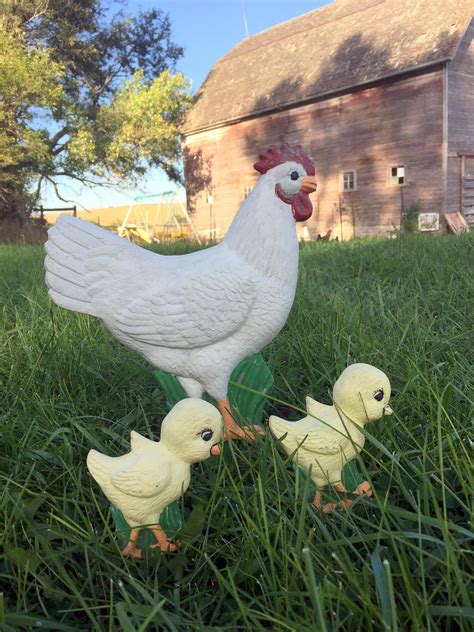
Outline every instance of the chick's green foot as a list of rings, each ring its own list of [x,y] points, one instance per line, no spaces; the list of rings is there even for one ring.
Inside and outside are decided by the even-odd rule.
[[[242,428],[235,421],[230,411],[230,405],[228,399],[226,399],[217,401],[219,410],[221,413],[223,420],[225,432],[224,440],[233,439],[239,439],[251,441],[255,441],[257,436],[264,436],[264,431],[261,426],[255,425]]]

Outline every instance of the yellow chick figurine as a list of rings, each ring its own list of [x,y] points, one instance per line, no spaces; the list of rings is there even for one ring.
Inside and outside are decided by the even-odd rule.
[[[378,420],[384,415],[392,414],[392,410],[388,404],[391,393],[389,378],[380,370],[368,364],[358,363],[346,368],[335,383],[333,390],[333,405],[324,405],[307,396],[306,401],[307,417],[295,422],[289,422],[274,416],[270,417],[269,424],[272,434],[281,441],[282,447],[288,455],[294,455],[294,461],[306,471],[310,471],[310,475],[316,487],[316,491],[313,502],[316,508],[321,509],[322,497],[322,489],[330,483],[337,492],[347,492],[340,477],[343,467],[357,455],[364,446],[365,438],[360,429],[368,422]],[[365,480],[351,493],[371,495],[372,491],[369,483]],[[337,506],[333,503],[327,503],[322,509],[326,514]],[[353,501],[344,498],[343,504],[348,505]]]
[[[160,513],[186,491],[189,485],[191,465],[220,453],[219,443],[222,437],[222,416],[216,408],[204,400],[189,398],[177,403],[162,422],[160,442],[156,442],[148,439],[135,432],[131,431],[131,452],[119,457],[110,457],[93,450],[88,453],[87,466],[91,474],[112,504],[119,509],[132,529],[129,542],[122,552],[126,556],[141,559],[141,553],[136,544],[141,529],[146,525],[152,532],[161,551],[174,551],[178,546],[170,542],[159,523]]]

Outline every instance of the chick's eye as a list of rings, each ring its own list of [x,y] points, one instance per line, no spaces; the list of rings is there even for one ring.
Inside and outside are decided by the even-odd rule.
[[[206,429],[201,434],[201,438],[206,442],[211,440],[214,434],[212,430]]]
[[[374,397],[375,399],[380,402],[383,398],[384,397],[384,393],[383,389],[379,389],[375,392]]]
[[[292,171],[290,175],[290,178],[295,181],[296,180],[299,178],[299,173],[296,171]]]

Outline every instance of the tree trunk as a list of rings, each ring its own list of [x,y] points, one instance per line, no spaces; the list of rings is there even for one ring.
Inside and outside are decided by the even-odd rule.
[[[13,172],[13,169],[5,168],[0,176],[0,222],[4,222],[8,221],[23,222],[28,216],[31,209],[29,208],[31,199],[26,188],[26,183],[23,182],[18,174]]]
[[[0,177],[0,242],[29,243],[44,243],[47,237],[46,226],[36,220],[30,219],[31,203],[31,197],[26,188],[26,186],[10,180],[6,180]]]

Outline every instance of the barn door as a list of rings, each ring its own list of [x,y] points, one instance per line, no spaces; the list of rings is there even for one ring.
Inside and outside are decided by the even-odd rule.
[[[471,227],[474,226],[474,158],[473,154],[468,156],[461,156],[461,209],[466,221]]]

